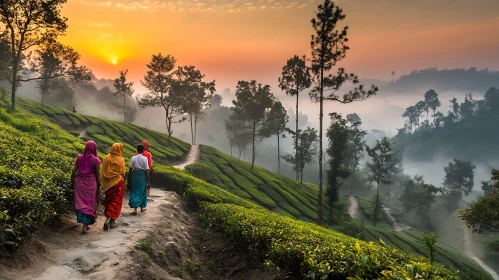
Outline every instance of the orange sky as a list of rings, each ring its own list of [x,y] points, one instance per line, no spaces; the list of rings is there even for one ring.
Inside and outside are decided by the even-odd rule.
[[[219,92],[226,87],[234,88],[239,79],[254,79],[275,86],[282,67],[287,59],[296,54],[310,54],[311,19],[318,4],[323,1],[309,0],[103,0],[69,0],[62,11],[69,19],[69,28],[67,34],[62,40],[81,53],[83,63],[93,70],[98,77],[115,78],[121,69],[129,69],[130,78],[138,85],[152,54],[160,52],[176,56],[179,65],[190,64],[195,65],[210,79],[216,79]],[[343,66],[363,77],[389,79],[392,70],[404,75],[412,70],[436,66],[440,68],[475,67],[499,70],[499,0],[342,0],[336,2],[344,9],[347,16],[345,23],[350,26],[350,43],[351,49]]]

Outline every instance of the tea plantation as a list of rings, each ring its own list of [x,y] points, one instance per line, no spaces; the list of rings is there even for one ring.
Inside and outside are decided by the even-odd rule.
[[[437,261],[450,266],[430,265],[427,259],[391,248],[395,247],[425,255],[420,246],[415,245],[418,233],[408,232],[405,239],[385,228],[379,229],[365,228],[371,242],[362,241],[305,221],[315,219],[316,186],[308,184],[300,185],[293,180],[257,167],[251,171],[248,164],[237,160],[208,147],[202,147],[201,162],[187,167],[194,176],[165,165],[171,162],[181,160],[189,150],[190,145],[172,138],[172,145],[167,148],[166,135],[139,127],[76,114],[48,106],[42,109],[38,103],[25,99],[19,99],[20,109],[18,113],[8,113],[0,107],[0,246],[0,255],[22,244],[45,223],[57,215],[72,209],[72,192],[69,182],[70,171],[75,158],[83,149],[84,141],[90,138],[98,142],[102,156],[113,142],[120,141],[126,144],[126,157],[130,157],[134,150],[133,146],[147,138],[154,148],[155,166],[154,182],[172,188],[182,195],[194,209],[198,209],[202,220],[206,226],[223,231],[238,248],[247,252],[270,267],[278,267],[281,272],[295,279],[379,279],[489,279],[488,275],[470,261],[448,247],[440,252]],[[346,197],[341,200],[342,209],[347,207]],[[87,135],[79,138],[83,129]],[[380,236],[386,245],[378,242]],[[344,209],[338,212],[347,215]]]

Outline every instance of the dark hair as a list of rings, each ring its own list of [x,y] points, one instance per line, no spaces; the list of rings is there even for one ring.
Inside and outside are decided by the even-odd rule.
[[[137,145],[137,152],[139,153],[143,153],[145,149],[143,145],[142,144],[138,144],[140,145]]]

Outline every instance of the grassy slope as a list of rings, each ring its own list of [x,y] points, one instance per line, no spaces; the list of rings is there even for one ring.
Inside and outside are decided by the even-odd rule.
[[[251,200],[275,212],[306,221],[315,221],[316,217],[316,203],[318,191],[317,186],[306,183],[302,185],[298,182],[285,176],[264,169],[257,166],[251,169],[250,164],[225,154],[211,147],[205,146],[200,146],[201,151],[200,162],[187,167],[188,172],[208,182],[221,187],[244,198]],[[350,219],[346,211],[347,199],[345,196],[340,196],[340,213],[344,218]]]
[[[315,201],[317,193],[317,187],[310,184],[299,185],[296,181],[284,176],[256,167],[251,171],[249,164],[219,152],[213,148],[202,146],[201,163],[189,166],[188,170],[196,176],[221,187],[239,196],[250,200],[278,213],[308,221],[315,219]],[[135,144],[145,139],[149,140],[154,147],[155,161],[161,163],[179,160],[188,152],[189,145],[173,138],[174,146],[170,149],[165,149],[166,141],[166,135],[131,125],[126,125],[113,121],[108,121],[88,116],[76,115],[66,110],[62,110],[48,106],[42,109],[39,103],[26,99],[20,99],[20,107],[36,116],[49,121],[71,131],[79,131],[85,129],[88,135],[99,143],[102,151],[106,151],[108,146],[118,140],[126,144],[126,156],[131,156]],[[379,240],[380,236],[389,246],[398,248],[409,253],[424,254],[424,250],[416,240],[419,234],[398,234],[388,229],[390,223],[386,223],[379,228],[366,227],[366,240]],[[446,257],[437,257],[437,261],[457,268],[467,272],[478,271],[474,264],[462,257],[454,250],[449,249],[440,254]],[[340,201],[342,215],[346,215],[347,199],[342,196]],[[81,142],[77,147],[82,147]]]
[[[99,151],[103,153],[108,153],[109,149],[113,143],[120,142],[124,144],[125,157],[131,157],[135,151],[135,146],[146,139],[151,145],[151,152],[153,153],[155,162],[164,164],[168,164],[169,162],[182,160],[188,152],[190,148],[189,144],[172,137],[172,146],[168,146],[166,134],[129,124],[124,124],[119,122],[101,119],[89,116],[79,114],[75,114],[69,111],[50,106],[46,106],[42,108],[40,103],[26,98],[20,98],[18,101],[18,107],[36,116],[56,124],[69,131],[77,137],[84,131],[87,137],[82,137],[83,140],[92,139],[98,144]]]

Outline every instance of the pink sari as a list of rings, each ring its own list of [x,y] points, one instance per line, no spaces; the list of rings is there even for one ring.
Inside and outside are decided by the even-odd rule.
[[[78,169],[74,185],[74,206],[77,213],[77,217],[78,223],[89,224],[93,224],[97,215],[97,207],[99,200],[99,189],[97,183],[96,175],[95,171],[97,166],[99,166],[101,162],[97,155],[97,148],[96,143],[92,141],[87,141],[85,148],[84,153],[77,158],[76,165]]]

